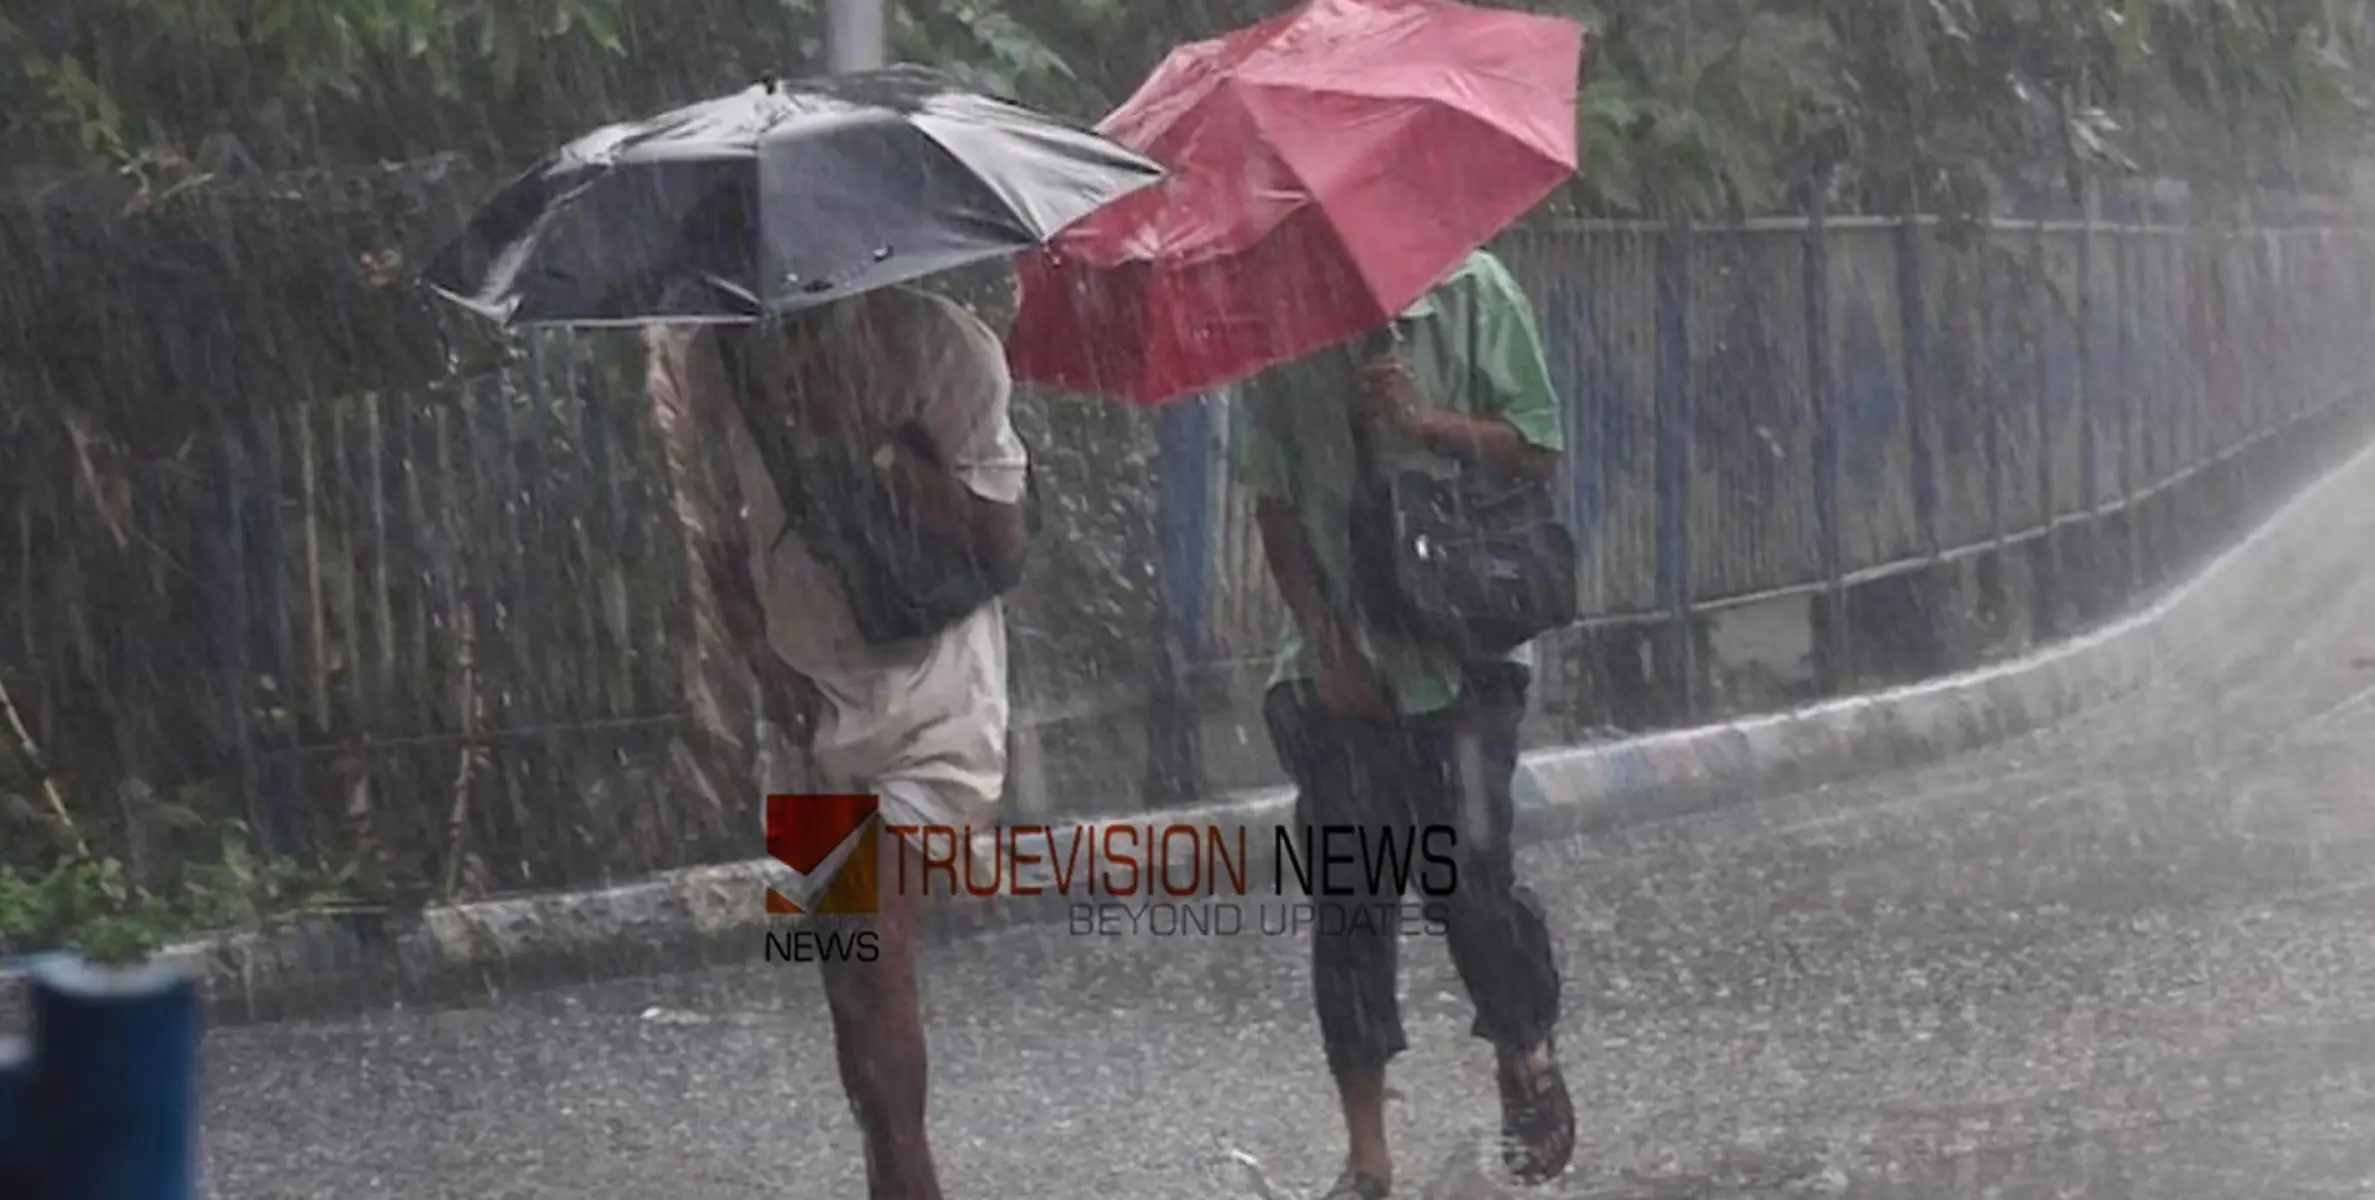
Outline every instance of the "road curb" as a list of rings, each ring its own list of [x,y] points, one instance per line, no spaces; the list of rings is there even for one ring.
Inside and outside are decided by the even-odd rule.
[[[1718,724],[1526,755],[1517,783],[1519,840],[1539,842],[1719,808],[1755,796],[1799,791],[1927,763],[2036,731],[2080,711],[2117,699],[2272,611],[2266,599],[2303,574],[2305,554],[2320,548],[2319,532],[2356,500],[2375,492],[2375,448],[2370,446],[2308,485],[2269,520],[2155,603],[2096,631],[2007,662],[1891,690]],[[196,975],[217,1023],[428,999],[691,962],[749,961],[757,956],[761,889],[770,869],[764,860],[682,870],[602,890],[487,900],[425,911],[393,926],[337,919],[172,947],[165,955]],[[1152,821],[1258,829],[1289,818],[1293,793],[1282,788],[1238,794],[1196,809],[1077,823],[1090,829]],[[989,926],[1047,919],[1062,903],[1044,896],[1041,902],[951,907],[937,931],[951,937]],[[8,1009],[23,969],[0,963],[0,1015]]]

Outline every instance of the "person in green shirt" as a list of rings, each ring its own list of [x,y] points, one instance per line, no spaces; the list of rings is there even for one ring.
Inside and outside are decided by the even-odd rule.
[[[1233,413],[1237,474],[1254,495],[1265,556],[1293,619],[1278,656],[1264,712],[1273,746],[1297,788],[1297,824],[1304,829],[1453,827],[1458,880],[1438,911],[1449,948],[1478,1012],[1473,1032],[1496,1046],[1509,1165],[1522,1177],[1539,1182],[1563,1173],[1573,1150],[1575,1118],[1553,1045],[1560,990],[1547,924],[1534,897],[1514,878],[1511,793],[1533,664],[1530,645],[1490,662],[1466,662],[1446,650],[1393,637],[1364,622],[1354,593],[1352,499],[1359,473],[1353,426],[1365,425],[1377,466],[1454,470],[1466,465],[1539,476],[1555,471],[1564,448],[1562,402],[1550,380],[1529,303],[1503,263],[1478,249],[1399,317],[1395,349],[1362,361],[1368,338],[1327,348],[1266,372],[1242,387]],[[1326,1200],[1378,1200],[1389,1193],[1391,1169],[1384,1128],[1386,1064],[1407,1045],[1397,1009],[1396,924],[1322,918],[1314,935],[1314,989],[1327,1060],[1338,1085],[1350,1140],[1346,1171]],[[1372,895],[1323,901],[1370,908],[1399,898]]]

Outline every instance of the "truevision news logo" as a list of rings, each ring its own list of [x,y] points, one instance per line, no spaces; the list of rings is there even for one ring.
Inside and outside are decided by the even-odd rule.
[[[1052,897],[1066,904],[1069,929],[1076,935],[1229,936],[1251,933],[1273,936],[1368,929],[1441,936],[1447,920],[1444,901],[1459,887],[1458,832],[1450,825],[1286,825],[1269,831],[1270,856],[1260,864],[1251,853],[1262,837],[1246,827],[1172,822],[1116,823],[1093,826],[1014,825],[978,831],[966,826],[885,826],[875,797],[860,795],[774,795],[767,798],[768,856],[789,870],[784,889],[767,889],[768,913],[813,918],[865,917],[875,912],[886,883],[895,895],[986,900]],[[801,928],[768,933],[767,958],[782,961],[875,961],[880,947],[864,923],[812,920]],[[887,829],[914,853],[886,856],[880,833]]]

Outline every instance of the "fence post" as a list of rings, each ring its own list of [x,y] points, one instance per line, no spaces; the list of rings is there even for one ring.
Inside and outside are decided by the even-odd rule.
[[[1147,709],[1145,801],[1151,808],[1193,805],[1201,794],[1200,711],[1196,700],[1195,671],[1207,656],[1206,622],[1212,545],[1212,447],[1214,396],[1198,396],[1169,404],[1158,412],[1155,515],[1157,546],[1156,610],[1160,626]]]
[[[2103,613],[2111,590],[2104,553],[2113,541],[2099,513],[2102,508],[2098,456],[2100,407],[2095,375],[2096,349],[2094,336],[2096,243],[2095,191],[2090,180],[2082,185],[2081,218],[2076,249],[2078,262],[2074,330],[2076,361],[2073,381],[2079,440],[2078,522],[2072,539],[2078,547],[2082,574],[2078,597],[2081,621],[2091,622]]]
[[[279,406],[269,406],[250,417],[250,435],[254,438],[264,478],[265,500],[250,514],[255,523],[256,556],[264,567],[253,575],[260,595],[254,598],[268,625],[263,673],[275,683],[277,701],[293,714],[301,710],[302,692],[297,684],[298,662],[285,564],[290,562],[291,538],[280,498],[288,494]],[[302,741],[302,724],[292,719],[271,753],[264,755],[257,771],[262,807],[286,823],[298,807],[295,801],[300,770],[296,759],[288,752]]]
[[[2194,476],[2186,482],[2188,524],[2195,532],[2188,556],[2201,556],[2223,539],[2226,533],[2218,520],[2226,505],[2226,469],[2214,460],[2225,447],[2212,415],[2217,393],[2219,341],[2224,329],[2219,307],[2223,302],[2223,250],[2215,230],[2190,230],[2187,294],[2191,308],[2186,367],[2187,424]]]
[[[1660,237],[1656,286],[1658,378],[1655,421],[1658,603],[1666,617],[1654,654],[1662,710],[1670,723],[1686,723],[1697,713],[1697,671],[1691,571],[1690,514],[1692,459],[1691,433],[1693,390],[1691,328],[1691,277],[1693,228],[1687,221],[1670,224]]]
[[[1899,395],[1907,440],[1918,552],[1931,565],[1876,585],[1873,593],[1900,605],[1893,657],[1905,659],[1891,665],[1924,676],[1943,671],[1949,660],[1945,627],[1947,587],[1937,567],[1941,552],[1935,434],[1937,380],[1935,335],[1929,284],[1931,268],[1925,250],[1923,220],[1918,210],[1899,219],[1893,233],[1903,361]]]
[[[2196,341],[2195,306],[2191,283],[2190,230],[2174,230],[2156,244],[2160,289],[2164,296],[2161,315],[2165,338],[2156,359],[2154,428],[2161,440],[2162,463],[2155,480],[2166,488],[2157,498],[2163,510],[2164,528],[2168,530],[2167,554],[2172,570],[2190,562],[2197,539],[2190,511],[2192,484],[2172,482],[2195,461],[2189,422],[2192,409],[2190,392],[2191,356]]]
[[[0,1162],[0,1169],[22,1177],[22,1186],[8,1193],[41,1200],[189,1200],[196,1195],[197,1068],[201,1008],[193,981],[166,963],[132,970],[105,970],[68,960],[35,968],[31,987],[34,1036],[30,1063],[16,1070],[18,1110],[11,1125],[0,1128],[0,1146],[13,1147],[12,1162]]]
[[[2156,575],[2150,563],[2150,525],[2138,508],[2137,493],[2141,459],[2136,324],[2140,317],[2135,299],[2139,291],[2132,231],[2115,227],[2110,232],[2117,319],[2113,377],[2114,417],[2116,425],[2119,510],[2125,530],[2118,546],[2125,560],[2121,578],[2124,587],[2139,591]]]
[[[2061,597],[2054,478],[2053,399],[2050,386],[2050,357],[2046,352],[2046,332],[2052,325],[2054,295],[2046,255],[2049,222],[2041,210],[2030,250],[2028,300],[2030,337],[2024,352],[2032,410],[2037,421],[2036,478],[2041,526],[2030,540],[2031,586],[2031,637],[2034,642],[2048,642],[2059,636]]]
[[[1824,590],[1815,602],[1813,626],[1813,665],[1818,688],[1828,695],[1845,690],[1853,674],[1850,628],[1846,616],[1842,543],[1839,521],[1840,475],[1838,389],[1831,362],[1830,267],[1825,187],[1815,180],[1806,189],[1801,278],[1804,321],[1807,390],[1813,412],[1814,511],[1819,565]]]
[[[208,614],[212,637],[212,663],[217,680],[217,701],[236,757],[243,805],[253,833],[267,853],[279,854],[290,848],[283,813],[270,808],[258,785],[259,771],[250,710],[250,666],[248,656],[251,603],[247,557],[247,456],[237,419],[225,416],[216,443],[215,511],[211,523],[212,554],[207,569]]]
[[[1897,224],[1897,280],[1903,354],[1903,409],[1909,440],[1908,444],[1918,544],[1922,554],[1935,561],[1941,550],[1936,516],[1938,493],[1933,435],[1934,398],[1933,337],[1926,257],[1923,252],[1921,218],[1910,213]]]
[[[2353,238],[2354,249],[2350,259],[2355,264],[2354,312],[2346,327],[2354,332],[2375,326],[2375,235],[2360,229]],[[2375,421],[2375,388],[2363,380],[2353,388],[2355,394],[2349,402],[2358,420],[2351,427],[2355,436],[2369,428],[2370,421]],[[2354,336],[2350,346],[2341,350],[2347,366],[2361,355]]]
[[[2019,353],[2022,331],[2019,311],[2006,302],[2006,281],[2019,279],[2019,272],[2002,270],[1997,225],[1984,219],[1978,223],[1972,275],[1972,309],[1976,337],[1974,402],[1977,408],[1981,478],[1989,549],[1978,557],[1973,570],[1977,607],[1990,639],[2002,638],[2008,613],[2005,495],[2002,459],[2005,414],[2013,365],[1998,352]]]

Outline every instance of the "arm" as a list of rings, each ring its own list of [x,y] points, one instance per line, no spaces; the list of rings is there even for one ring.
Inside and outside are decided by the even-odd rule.
[[[1550,377],[1529,302],[1506,272],[1495,265],[1477,276],[1467,302],[1473,306],[1469,368],[1482,394],[1478,416],[1448,411],[1422,395],[1406,364],[1395,356],[1371,363],[1363,370],[1368,393],[1362,399],[1372,417],[1397,428],[1435,453],[1537,479],[1556,471],[1565,443],[1560,398]]]
[[[647,389],[662,427],[682,533],[695,569],[719,605],[719,616],[735,646],[748,657],[765,646],[763,615],[749,570],[749,540],[741,515],[744,503],[725,432],[732,427],[717,391],[724,381],[703,355],[716,352],[697,336],[657,329],[648,339]]]
[[[1533,478],[1546,477],[1556,469],[1560,453],[1535,444],[1502,417],[1475,418],[1429,406],[1418,408],[1407,427],[1409,434],[1435,453]]]
[[[717,604],[720,617],[732,642],[752,661],[762,657],[767,645],[763,610],[748,566],[751,547],[743,536],[688,533],[693,555]]]
[[[1389,694],[1347,622],[1327,601],[1317,561],[1300,520],[1289,501],[1264,494],[1256,499],[1256,517],[1267,564],[1295,621],[1315,659],[1313,683],[1323,708],[1341,714],[1374,719],[1384,717],[1390,709]]]
[[[710,589],[730,643],[737,648],[757,685],[762,714],[767,721],[786,731],[805,731],[814,699],[808,681],[790,668],[772,648],[766,633],[766,618],[750,568],[750,545],[741,535],[692,537],[693,551]]]
[[[1369,716],[1381,715],[1388,706],[1385,692],[1347,620],[1328,599],[1320,563],[1292,500],[1290,482],[1295,471],[1292,452],[1266,418],[1277,401],[1291,402],[1291,398],[1266,398],[1258,381],[1245,387],[1233,405],[1238,478],[1254,493],[1256,520],[1266,562],[1294,622],[1316,659],[1316,684],[1323,705],[1334,711]]]
[[[798,709],[803,688],[796,686],[767,641],[764,612],[750,568],[751,548],[742,513],[743,499],[730,455],[722,451],[733,427],[710,380],[702,380],[700,346],[693,338],[658,330],[647,340],[648,360],[646,386],[663,436],[681,530],[696,581],[712,600],[723,647],[757,677],[766,718],[789,730],[800,726]]]
[[[1287,500],[1269,494],[1256,497],[1256,522],[1268,567],[1297,626],[1314,646],[1327,653],[1349,647],[1352,643],[1342,619],[1326,599],[1317,560],[1295,510]]]

